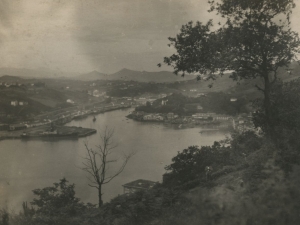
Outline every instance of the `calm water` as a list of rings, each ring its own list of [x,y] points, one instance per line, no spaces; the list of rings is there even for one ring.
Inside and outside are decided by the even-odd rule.
[[[86,141],[90,147],[95,147],[99,142],[99,132],[107,126],[115,129],[114,140],[118,145],[111,157],[113,159],[117,159],[121,160],[122,152],[138,151],[130,160],[122,174],[117,177],[104,187],[104,202],[119,194],[123,194],[122,184],[138,179],[146,179],[156,181],[161,181],[165,166],[170,164],[172,157],[185,148],[192,145],[210,145],[216,140],[222,140],[228,132],[222,131],[212,131],[199,133],[200,128],[183,129],[175,129],[162,124],[137,122],[124,118],[131,110],[119,110],[98,115],[96,122],[92,122],[92,117],[79,121],[72,121],[68,126],[77,126],[94,128],[98,130],[98,134],[77,140],[64,140],[48,142],[37,140],[32,141],[12,140],[0,141],[0,207],[8,206],[11,209],[19,210],[23,201],[31,201],[33,197],[32,192],[33,189],[50,186],[55,182],[64,177],[71,183],[76,183],[76,194],[82,201],[86,202],[97,203],[97,190],[88,186],[88,180],[85,172],[81,170],[83,159],[85,155],[84,141]],[[118,165],[118,163],[113,163],[109,166],[112,172]]]

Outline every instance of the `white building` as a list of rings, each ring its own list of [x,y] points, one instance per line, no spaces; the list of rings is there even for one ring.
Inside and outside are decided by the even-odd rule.
[[[11,101],[11,105],[13,106],[17,106],[18,105],[18,101]]]

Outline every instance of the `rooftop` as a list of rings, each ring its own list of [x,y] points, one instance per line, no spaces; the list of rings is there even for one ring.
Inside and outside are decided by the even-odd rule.
[[[157,182],[147,180],[140,179],[124,184],[123,187],[132,188],[148,189],[153,187]]]

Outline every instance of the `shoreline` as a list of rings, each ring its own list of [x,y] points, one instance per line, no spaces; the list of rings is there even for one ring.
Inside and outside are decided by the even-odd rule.
[[[58,134],[44,134],[50,128],[50,124],[43,125],[20,130],[6,131],[0,131],[0,141],[5,140],[15,139],[30,140],[60,140],[73,139],[77,139],[89,136],[98,133],[96,129],[71,126],[64,126],[69,122],[77,119],[73,118],[67,121],[59,126],[57,126],[59,131]],[[99,109],[93,112],[90,112],[84,115],[86,117],[80,119],[87,118],[93,115],[96,115],[107,112],[127,108],[130,106],[113,106],[115,107],[104,109]],[[27,136],[22,134],[26,132]]]
[[[189,128],[200,127],[206,127],[217,126],[219,131],[219,129],[227,128],[225,129],[232,127],[231,123],[226,121],[195,121],[190,121],[162,120],[145,120],[140,117],[130,114],[125,117],[127,118],[136,121],[144,123],[156,123],[163,124],[171,126],[178,126],[179,129]]]

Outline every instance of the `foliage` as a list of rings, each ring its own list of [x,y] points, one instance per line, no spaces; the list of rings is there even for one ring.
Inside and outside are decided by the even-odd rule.
[[[6,209],[2,209],[1,211],[0,209],[0,225],[9,225],[9,214]]]
[[[36,209],[35,214],[32,220],[34,224],[38,224],[40,225],[45,224],[49,225],[54,224],[59,224],[63,225],[68,224],[83,224],[84,220],[84,215],[89,208],[93,208],[93,205],[86,205],[79,200],[75,195],[75,184],[68,185],[68,181],[64,178],[58,183],[54,183],[53,187],[48,187],[41,189],[36,189],[32,192],[38,197],[33,199],[31,203]]]
[[[225,23],[213,29],[213,24],[212,19],[205,24],[190,22],[182,27],[180,32],[176,38],[169,38],[171,46],[175,48],[177,53],[169,57],[165,57],[164,62],[173,67],[176,74],[180,72],[186,73],[194,73],[207,74],[209,79],[216,79],[217,75],[223,75],[225,71],[232,71],[231,78],[235,80],[260,78],[265,83],[263,87],[256,86],[264,95],[264,111],[268,134],[272,135],[273,125],[270,120],[271,116],[271,102],[270,97],[272,85],[276,82],[278,69],[281,67],[287,67],[295,57],[299,50],[300,41],[297,33],[290,30],[290,16],[295,5],[293,0],[277,0],[273,1],[267,0],[222,0],[220,1],[209,1],[211,7],[210,11],[215,11],[225,19]]]
[[[181,152],[178,152],[177,156],[174,157],[171,164],[165,167],[165,169],[170,172],[166,174],[164,178],[164,185],[171,187],[178,186],[193,180],[198,179],[204,179],[205,175],[205,166],[212,166],[216,170],[220,169],[225,165],[230,164],[230,158],[229,160],[230,152],[230,147],[221,146],[220,142],[216,142],[211,146],[203,146],[200,148],[197,146],[191,146]]]
[[[191,146],[179,153],[172,159],[172,163],[165,168],[169,172],[164,175],[164,180],[163,184],[168,187],[176,187],[185,184],[186,188],[192,186],[195,179],[201,180],[205,180],[205,166],[212,166],[215,172],[227,166],[236,165],[242,163],[246,163],[246,157],[250,154],[260,149],[263,144],[263,139],[259,137],[254,133],[250,131],[247,131],[241,134],[233,133],[231,138],[226,141],[226,145],[217,141],[211,146],[203,146],[200,148],[197,146]]]

